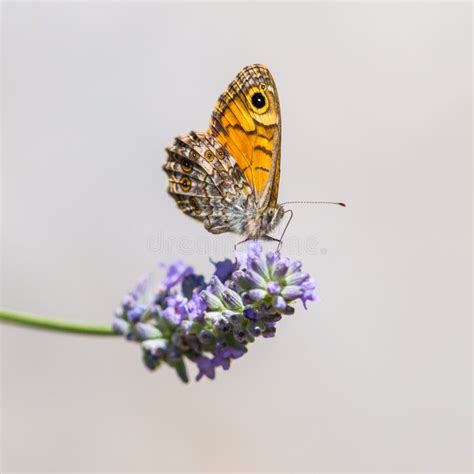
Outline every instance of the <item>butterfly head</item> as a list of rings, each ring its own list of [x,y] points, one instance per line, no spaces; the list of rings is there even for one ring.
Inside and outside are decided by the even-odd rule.
[[[282,205],[278,205],[275,207],[270,207],[264,210],[261,215],[260,226],[260,231],[263,236],[267,234],[277,227],[283,217],[285,211]]]

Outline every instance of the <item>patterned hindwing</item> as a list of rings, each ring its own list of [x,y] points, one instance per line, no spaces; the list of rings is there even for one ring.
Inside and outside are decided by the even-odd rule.
[[[205,133],[191,132],[176,138],[174,144],[167,148],[168,160],[163,166],[168,176],[168,192],[176,201],[179,208],[188,215],[204,223],[206,229],[212,233],[234,232],[241,233],[242,216],[248,214],[249,209],[255,208],[255,198],[252,190],[239,167],[225,149],[211,136]]]
[[[211,117],[209,133],[216,138],[218,142],[224,146],[241,168],[254,191],[260,208],[274,207],[277,203],[280,165],[281,123],[279,99],[275,83],[268,69],[264,65],[255,64],[243,68],[220,97]]]

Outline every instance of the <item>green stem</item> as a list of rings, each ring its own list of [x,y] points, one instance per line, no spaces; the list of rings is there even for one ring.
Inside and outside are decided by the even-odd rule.
[[[47,319],[38,316],[0,309],[0,322],[3,322],[32,327],[45,330],[65,332],[79,334],[110,336],[117,335],[110,326],[97,326],[61,321]]]

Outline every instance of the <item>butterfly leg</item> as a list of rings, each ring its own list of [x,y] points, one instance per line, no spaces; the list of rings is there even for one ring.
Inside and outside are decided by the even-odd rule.
[[[277,238],[267,235],[264,235],[262,239],[264,240],[277,242],[281,243],[281,240]]]
[[[277,251],[280,251],[281,248],[283,243],[283,238],[286,232],[293,217],[293,212],[292,210],[288,210],[284,212],[286,213],[290,213],[290,217],[285,226],[281,236],[280,239],[275,239],[273,240],[277,240],[279,243],[277,247]]]
[[[263,240],[278,242],[277,249],[277,251],[279,251],[281,247],[282,243],[282,240],[279,239],[268,235],[264,235],[263,238]]]
[[[238,250],[237,249],[237,246],[247,242],[248,241],[253,239],[247,238],[243,240],[234,244],[234,251]]]

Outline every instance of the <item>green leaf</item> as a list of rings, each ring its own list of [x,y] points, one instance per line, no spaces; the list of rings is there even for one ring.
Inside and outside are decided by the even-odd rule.
[[[175,366],[176,372],[178,376],[181,380],[182,382],[187,383],[189,382],[189,378],[188,378],[186,366],[183,360],[181,359]]]

